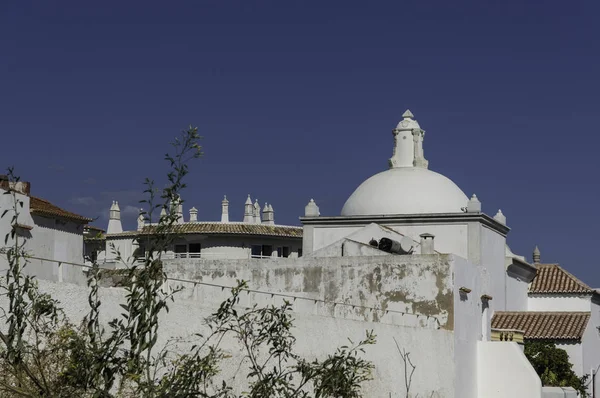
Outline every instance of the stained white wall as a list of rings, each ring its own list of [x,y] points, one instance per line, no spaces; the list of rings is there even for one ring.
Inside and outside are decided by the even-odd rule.
[[[396,345],[410,353],[410,359],[417,367],[412,380],[411,396],[455,398],[455,358],[452,314],[448,312],[453,306],[452,287],[454,263],[452,257],[435,255],[417,256],[389,256],[336,258],[330,259],[228,260],[211,261],[173,260],[165,262],[165,270],[169,276],[232,287],[237,279],[249,280],[251,289],[267,292],[280,292],[306,298],[293,301],[298,353],[308,358],[322,358],[350,338],[356,341],[365,336],[365,330],[373,329],[377,336],[378,344],[368,348],[365,357],[375,363],[374,380],[365,385],[364,395],[370,397],[406,397],[405,382],[403,377],[404,365]],[[205,331],[203,321],[228,295],[228,290],[219,287],[188,283],[164,316],[159,344],[164,344],[167,338],[190,337],[195,333]],[[80,280],[75,280],[79,284],[58,283],[41,280],[40,286],[60,301],[73,322],[80,320],[87,312],[86,299],[87,291]],[[222,364],[223,374],[239,393],[247,384],[242,374],[236,374],[241,357],[238,345],[226,341],[225,350],[233,357]],[[118,288],[101,288],[102,308],[113,317],[120,313],[119,305],[124,299],[124,292]],[[280,304],[284,298],[267,294],[251,293],[241,295],[240,306]],[[404,310],[422,314],[421,317],[367,309],[385,303],[389,311]],[[438,315],[442,326],[439,330],[433,318],[427,318],[440,302],[443,308]],[[353,304],[357,307],[328,304],[314,299]],[[469,378],[465,376],[460,379],[470,383],[466,390],[473,391],[474,377]],[[467,362],[477,359],[470,356],[464,364],[470,369],[476,366]],[[64,280],[77,273],[67,273]],[[169,287],[175,287],[177,282],[170,282]],[[473,398],[473,394],[459,396]]]

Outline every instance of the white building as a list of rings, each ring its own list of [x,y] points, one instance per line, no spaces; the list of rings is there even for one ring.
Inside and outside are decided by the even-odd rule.
[[[18,208],[18,222],[16,226],[16,232],[22,242],[26,242],[26,248],[30,257],[26,270],[31,270],[40,278],[46,278],[53,279],[57,277],[52,264],[47,260],[56,260],[62,263],[69,263],[80,264],[83,259],[83,239],[84,227],[92,220],[63,209],[43,199],[30,195],[31,184],[27,182],[10,183],[6,176],[0,175],[0,214],[8,210],[4,217],[0,218],[0,235],[4,245],[4,238],[12,229],[13,206],[14,200],[13,195],[4,193],[10,190],[16,195],[16,200],[22,202],[23,206]],[[0,269],[6,269],[6,257],[0,256]]]
[[[492,323],[493,328],[524,330],[524,339],[534,341],[550,341],[567,352],[574,371],[580,377],[586,374],[595,376],[600,366],[600,295],[597,290],[592,288],[567,271],[558,264],[541,264],[540,250],[536,247],[533,254],[534,265],[537,269],[537,275],[529,287],[527,306],[526,310],[495,313]],[[600,394],[597,377],[594,376],[588,389],[590,393]]]
[[[518,324],[500,324],[492,331],[491,318],[500,319],[504,314],[525,313],[533,308],[535,298],[527,288],[541,268],[530,264],[521,256],[515,255],[506,244],[507,220],[499,209],[493,218],[482,212],[482,204],[474,194],[469,198],[449,178],[430,170],[424,155],[424,132],[409,110],[393,131],[394,145],[388,169],[363,181],[345,203],[340,215],[323,216],[313,199],[306,206],[301,228],[275,225],[272,206],[260,207],[248,197],[242,222],[230,222],[228,212],[229,201],[223,200],[220,222],[198,221],[198,210],[191,208],[186,222],[181,203],[178,208],[179,222],[172,228],[179,238],[164,258],[163,267],[169,279],[165,285],[183,286],[162,322],[159,343],[204,332],[203,319],[229,295],[227,290],[239,280],[249,280],[250,288],[239,305],[245,307],[293,302],[298,354],[308,358],[321,356],[350,339],[355,341],[364,336],[365,330],[374,330],[378,343],[367,349],[365,356],[375,364],[374,380],[365,384],[364,395],[369,397],[488,398],[526,398],[550,397],[521,350],[525,326]],[[67,272],[58,262],[40,285],[64,303],[66,312],[76,320],[85,313],[87,291],[80,275],[83,268],[72,264]],[[107,232],[87,239],[88,245],[107,245],[100,261],[115,262],[108,246],[114,245],[125,259],[142,250],[136,239],[154,229],[141,218],[135,231],[123,231],[118,203],[112,203]],[[242,392],[247,385],[246,378],[235,378],[243,357],[235,346],[225,347],[232,356],[221,365],[222,376]],[[118,287],[100,289],[104,309],[117,315],[125,295]],[[579,295],[563,311],[595,312]],[[410,353],[410,362],[416,366],[408,381],[403,377],[409,365],[400,353]],[[589,366],[583,349],[573,348],[573,356],[582,353],[582,367]],[[535,302],[539,311],[548,311],[549,304]],[[595,292],[581,293],[594,302]],[[56,283],[72,282],[68,290]],[[580,338],[585,343],[587,326]]]
[[[241,259],[278,257],[283,258],[293,258],[302,256],[302,227],[275,224],[273,205],[265,203],[262,210],[256,199],[253,203],[249,194],[244,206],[244,218],[242,222],[229,221],[229,200],[225,197],[221,202],[221,221],[198,221],[198,209],[192,207],[189,211],[189,217],[186,221],[183,212],[183,202],[177,206],[178,220],[171,230],[177,237],[169,251],[162,258],[227,259]],[[147,223],[140,215],[137,230],[123,231],[118,202],[114,201],[110,209],[108,227],[104,239],[106,244],[104,250],[100,250],[99,259],[101,263],[115,263],[115,252],[111,249],[114,245],[124,259],[130,258],[136,250],[146,250],[140,245],[138,237],[152,233],[154,225]],[[89,245],[97,244],[99,238],[87,240]]]

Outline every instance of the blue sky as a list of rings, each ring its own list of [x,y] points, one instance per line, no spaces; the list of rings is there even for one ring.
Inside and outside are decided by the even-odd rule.
[[[144,177],[163,179],[167,169],[163,157],[170,141],[189,124],[200,127],[206,156],[192,165],[185,206],[199,208],[199,219],[218,220],[223,193],[229,197],[231,219],[241,221],[246,194],[273,204],[277,223],[296,224],[309,198],[315,198],[324,215],[338,215],[347,197],[367,177],[386,168],[392,149],[392,129],[409,107],[427,133],[424,150],[432,169],[452,178],[469,196],[475,192],[489,215],[502,208],[510,225],[509,243],[514,251],[529,257],[534,245],[539,244],[544,262],[559,262],[594,287],[600,287],[600,269],[596,255],[598,217],[598,139],[600,48],[599,2],[595,1],[506,1],[502,2],[460,1],[164,1],[8,1],[0,2],[0,124],[3,165],[14,165],[20,175],[32,183],[32,193],[81,214],[100,218],[97,223],[104,227],[112,199],[120,202],[127,225],[132,228]]]

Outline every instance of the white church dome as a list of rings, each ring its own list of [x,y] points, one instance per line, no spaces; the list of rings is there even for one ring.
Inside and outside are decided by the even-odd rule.
[[[458,213],[462,212],[461,208],[467,205],[468,199],[458,186],[446,177],[440,174],[426,169],[414,167],[404,167],[400,168],[393,168],[374,175],[362,183],[347,200],[341,212],[341,216],[370,215],[412,214],[444,213]]]
[[[424,158],[422,145],[424,134],[410,111],[405,111],[404,118],[393,131],[395,140],[394,153],[389,162],[390,169],[379,173],[369,178],[360,185],[347,200],[341,212],[341,216],[449,213],[461,213],[463,208],[467,206],[468,198],[456,184],[446,177],[438,173],[428,170],[428,161]]]

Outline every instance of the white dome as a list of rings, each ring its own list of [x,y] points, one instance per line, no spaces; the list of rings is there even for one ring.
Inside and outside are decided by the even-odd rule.
[[[347,200],[341,212],[341,216],[376,215],[412,214],[453,213],[462,213],[461,208],[466,207],[468,199],[459,187],[449,179],[442,175],[424,168],[412,167],[400,167],[386,170],[371,177],[362,183]]]

